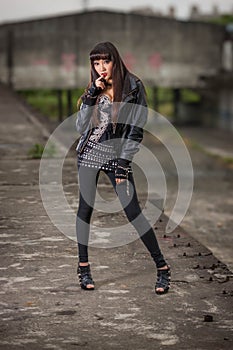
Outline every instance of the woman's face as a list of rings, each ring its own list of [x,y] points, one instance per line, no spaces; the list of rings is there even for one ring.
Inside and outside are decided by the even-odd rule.
[[[113,62],[107,59],[101,59],[99,60],[94,60],[93,65],[97,73],[107,81],[112,78],[112,74]]]

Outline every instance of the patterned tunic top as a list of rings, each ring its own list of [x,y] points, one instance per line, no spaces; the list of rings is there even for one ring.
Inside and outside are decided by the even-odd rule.
[[[110,136],[112,132],[112,124],[111,119],[112,103],[107,95],[100,95],[98,103],[98,111],[99,123],[92,131],[87,143],[84,148],[83,152],[78,156],[78,165],[83,166],[100,169],[104,170],[115,171],[117,165],[116,154],[113,146],[110,142]]]
[[[102,139],[101,138],[103,134],[104,134],[108,127],[111,122],[111,113],[112,103],[107,95],[101,95],[99,99],[99,103],[98,107],[99,113],[99,119],[100,123],[94,129],[89,139],[91,141],[97,142],[102,141],[104,140]]]

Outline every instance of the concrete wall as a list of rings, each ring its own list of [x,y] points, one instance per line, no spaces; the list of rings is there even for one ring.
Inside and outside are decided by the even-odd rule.
[[[82,87],[87,84],[89,77],[89,66],[88,55],[93,46],[100,41],[112,41],[118,48],[129,69],[141,77],[146,84],[174,87],[203,87],[203,81],[199,78],[203,75],[213,75],[221,68],[221,52],[224,33],[224,29],[216,25],[194,22],[184,22],[166,18],[100,11],[94,11],[59,17],[43,19],[0,26],[0,76],[3,83],[8,81],[9,71],[9,49],[13,55],[12,80],[14,87],[19,89],[34,88],[73,88],[78,86]],[[10,30],[13,35],[8,35]]]

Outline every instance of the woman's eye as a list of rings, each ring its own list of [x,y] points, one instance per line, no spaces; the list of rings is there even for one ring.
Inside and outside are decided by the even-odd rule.
[[[94,62],[94,66],[96,66],[100,64],[98,62]]]

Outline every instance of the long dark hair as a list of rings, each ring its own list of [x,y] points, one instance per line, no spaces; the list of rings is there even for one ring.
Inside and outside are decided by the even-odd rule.
[[[129,72],[124,63],[116,47],[110,42],[100,42],[92,49],[89,55],[91,66],[91,74],[90,81],[83,95],[85,95],[87,91],[91,85],[99,76],[94,67],[94,60],[107,59],[113,62],[112,74],[113,88],[113,102],[121,102],[122,100],[122,94],[126,77],[129,73]],[[114,103],[113,106],[112,116],[113,122],[116,122],[118,110],[117,106],[120,104]],[[97,118],[97,108],[95,108],[92,118],[94,124],[98,123]],[[98,103],[98,98],[96,103]],[[81,101],[82,95],[80,99]]]
[[[91,80],[90,84],[96,80],[99,76],[96,71],[94,67],[94,61],[101,59],[107,59],[113,62],[112,75],[113,84],[114,102],[120,102],[122,99],[122,92],[125,78],[128,71],[116,47],[110,42],[101,42],[94,47],[90,53],[91,69]]]

